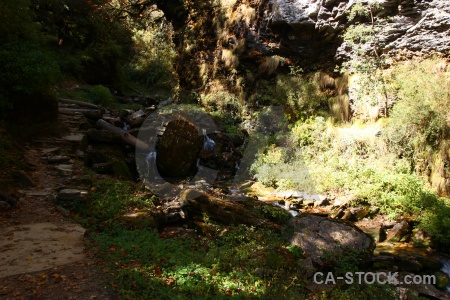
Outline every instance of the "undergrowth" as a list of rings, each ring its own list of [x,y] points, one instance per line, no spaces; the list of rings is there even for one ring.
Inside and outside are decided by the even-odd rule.
[[[339,194],[346,191],[354,194],[359,202],[368,203],[379,208],[380,212],[392,219],[403,218],[412,218],[418,221],[418,227],[425,230],[438,242],[446,245],[450,244],[450,235],[447,229],[450,212],[447,198],[439,198],[425,181],[415,174],[408,158],[400,158],[389,150],[384,139],[378,135],[383,128],[383,122],[371,124],[354,124],[350,126],[337,126],[321,117],[316,117],[295,123],[288,134],[276,136],[270,144],[260,151],[257,160],[253,163],[252,170],[255,177],[264,184],[281,190],[296,189],[322,193],[331,192]]]
[[[89,247],[96,255],[104,272],[108,275],[108,281],[120,299],[247,299],[305,299],[312,295],[306,288],[307,280],[302,263],[304,256],[302,249],[296,246],[290,246],[285,235],[242,225],[234,226],[222,226],[217,223],[207,235],[198,234],[195,230],[184,227],[172,227],[158,232],[155,224],[151,221],[142,226],[142,220],[131,220],[124,217],[132,212],[136,214],[142,211],[155,212],[160,200],[154,197],[149,192],[130,184],[110,179],[97,180],[90,176],[86,181],[92,183],[90,196],[87,201],[80,201],[75,204],[61,203],[76,213],[76,218],[86,227]],[[356,286],[355,296],[364,293],[365,286]]]

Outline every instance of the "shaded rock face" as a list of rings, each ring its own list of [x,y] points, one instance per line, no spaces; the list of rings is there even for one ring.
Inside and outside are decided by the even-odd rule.
[[[340,33],[353,23],[346,18],[354,4],[361,1],[355,0],[272,0],[270,3],[270,12],[268,16],[271,21],[269,27],[279,35],[279,45],[276,50],[306,56],[313,54],[312,58],[320,58],[321,54],[330,55],[332,51],[337,51],[336,58],[340,59],[348,57],[345,45],[341,45]],[[392,17],[388,24],[384,25],[385,29],[382,38],[382,44],[378,46],[393,54],[400,50],[405,51],[427,53],[434,51],[443,53],[450,50],[450,7],[446,0],[423,1],[413,0],[385,0],[380,3],[383,8],[373,12],[376,17]]]
[[[255,50],[265,55],[281,55],[297,61],[308,59],[308,64],[329,65],[349,58],[348,46],[343,44],[341,36],[342,32],[356,21],[371,23],[368,17],[366,20],[360,18],[350,22],[347,17],[353,5],[361,0],[261,0],[252,2],[251,6],[258,7],[260,13],[255,25],[246,27],[245,32],[247,36],[249,50]],[[390,17],[388,24],[383,25],[384,29],[379,47],[385,52],[393,55],[400,52],[418,55],[434,52],[445,53],[450,50],[450,7],[446,0],[433,0],[429,1],[411,0],[385,0],[380,3],[382,9],[374,10],[374,15],[381,18]],[[238,34],[237,29],[242,36],[243,26],[236,26],[234,34]]]
[[[160,139],[157,144],[156,150],[157,154],[156,162],[160,175],[174,178],[178,178],[187,176],[193,172],[195,168],[198,156],[203,144],[203,135],[199,133],[197,127],[187,120],[180,119],[169,122],[162,137]]]
[[[290,243],[301,247],[306,254],[309,255],[314,263],[320,266],[326,265],[326,259],[323,257],[329,254],[337,256],[351,250],[359,251],[364,258],[371,257],[375,248],[375,243],[373,239],[354,225],[345,223],[341,221],[332,220],[325,217],[313,215],[301,215],[292,222],[294,233]]]

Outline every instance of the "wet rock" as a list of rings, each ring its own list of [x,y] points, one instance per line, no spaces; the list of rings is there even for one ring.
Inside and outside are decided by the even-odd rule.
[[[395,265],[394,261],[395,261],[393,256],[385,256],[381,255],[372,258],[372,267],[375,269],[385,269],[389,270],[393,268]]]
[[[443,263],[439,261],[432,258],[427,257],[423,256],[416,256],[415,259],[416,260],[424,267],[424,269],[436,271],[441,269],[443,265]]]
[[[389,241],[399,241],[407,235],[409,230],[409,226],[407,222],[404,220],[402,220],[402,221],[398,223],[391,229],[387,231],[386,242]]]
[[[175,178],[184,177],[192,173],[195,169],[198,156],[203,144],[203,135],[199,134],[198,128],[189,121],[183,119],[179,119],[169,122],[163,135],[157,144],[157,153],[156,164],[161,175]]]
[[[417,272],[423,269],[423,267],[417,260],[412,257],[406,256],[394,256],[395,264],[401,272],[402,271],[413,272]]]
[[[329,219],[325,217],[303,214],[294,219],[291,223],[294,233],[290,244],[299,246],[313,261],[316,264],[323,266],[327,263],[323,257],[327,253],[333,253],[333,255],[338,255],[350,250],[360,251],[362,258],[367,261],[373,254],[375,247],[375,243],[373,239],[351,223]]]

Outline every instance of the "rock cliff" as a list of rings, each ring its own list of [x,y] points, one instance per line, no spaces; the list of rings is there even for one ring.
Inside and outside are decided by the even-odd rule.
[[[275,54],[293,56],[303,60],[320,64],[332,61],[341,61],[349,56],[347,49],[342,42],[341,33],[348,27],[356,22],[365,22],[370,23],[370,17],[365,20],[361,18],[349,21],[348,16],[352,6],[359,2],[368,2],[363,0],[272,0],[267,3],[267,11],[263,21],[257,30],[265,32],[268,40],[272,40],[270,48],[268,44],[261,43],[262,48],[266,48]],[[377,46],[390,55],[397,55],[401,53],[408,55],[425,55],[435,52],[446,54],[450,51],[450,7],[446,0],[380,0],[380,8],[373,10],[374,18],[387,18],[387,23],[383,25],[382,36],[378,39],[382,42]]]

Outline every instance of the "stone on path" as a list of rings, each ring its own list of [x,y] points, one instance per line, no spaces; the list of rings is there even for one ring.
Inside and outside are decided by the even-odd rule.
[[[86,190],[70,189],[62,189],[62,190],[58,192],[57,197],[56,195],[57,200],[81,200],[86,196],[88,192]]]
[[[65,156],[59,155],[57,156],[51,156],[47,158],[47,162],[50,164],[55,164],[66,163],[70,161],[70,157],[69,156]]]
[[[85,229],[77,224],[34,223],[32,224],[8,227],[2,230],[3,233],[0,239],[0,278],[4,277],[49,269],[58,266],[76,262],[85,258],[83,250],[83,238]]]
[[[54,148],[49,148],[42,150],[42,154],[45,156],[46,155],[53,154],[59,151],[60,151],[60,147],[52,147]]]
[[[72,142],[82,142],[83,138],[84,138],[84,134],[73,134],[63,137],[63,141],[64,140]]]
[[[56,166],[56,169],[62,172],[63,173],[68,173],[72,172],[72,165],[68,164],[61,164]]]

